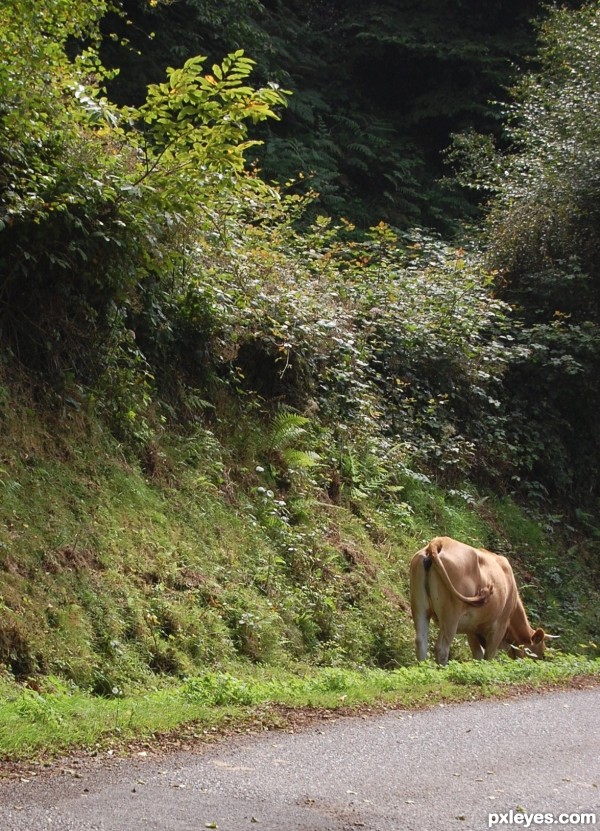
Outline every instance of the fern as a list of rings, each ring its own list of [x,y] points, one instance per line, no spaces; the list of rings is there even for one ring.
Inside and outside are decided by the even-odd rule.
[[[304,470],[316,467],[321,461],[319,454],[313,451],[300,449],[296,445],[308,436],[307,427],[310,423],[310,419],[297,413],[283,410],[274,418],[269,445],[271,451],[279,453],[285,465],[289,469]]]
[[[351,449],[349,449],[340,456],[340,464],[343,481],[349,486],[352,499],[365,499],[371,494],[377,493],[387,486],[390,478],[389,473],[378,461],[371,456],[364,456],[359,460]]]
[[[308,418],[297,413],[286,411],[281,411],[274,420],[270,438],[270,449],[273,451],[282,451],[289,448],[307,433],[306,426],[309,422]]]
[[[321,458],[318,453],[311,451],[306,451],[289,448],[282,452],[286,465],[291,469],[298,469],[303,470],[313,468],[319,465]]]

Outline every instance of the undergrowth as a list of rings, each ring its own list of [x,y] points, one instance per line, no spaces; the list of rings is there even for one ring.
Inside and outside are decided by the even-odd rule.
[[[165,732],[193,722],[200,732],[245,719],[256,706],[339,707],[381,700],[404,705],[491,692],[511,684],[552,684],[576,674],[594,674],[598,607],[592,587],[582,590],[580,572],[587,550],[572,537],[568,560],[561,557],[561,524],[545,529],[508,499],[481,493],[469,482],[450,490],[408,470],[394,472],[393,487],[369,486],[387,471],[373,466],[367,450],[354,446],[351,470],[339,471],[327,463],[326,431],[313,420],[283,411],[273,418],[249,412],[240,428],[247,440],[233,451],[227,442],[229,426],[223,421],[164,434],[145,463],[128,454],[96,418],[79,410],[67,417],[71,430],[59,438],[52,409],[36,410],[34,401],[23,394],[6,413],[0,481],[0,754],[26,758],[36,751],[84,746]],[[561,635],[561,647],[580,656],[559,655],[547,662],[452,663],[444,672],[428,664],[415,666],[407,580],[409,558],[426,541],[440,532],[510,555],[532,620]],[[454,658],[469,657],[460,638],[455,644]]]

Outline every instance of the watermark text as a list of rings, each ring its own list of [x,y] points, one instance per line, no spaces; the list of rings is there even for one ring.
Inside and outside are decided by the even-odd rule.
[[[517,826],[528,828],[541,825],[574,826],[596,826],[596,814],[592,812],[584,813],[570,813],[566,812],[558,814],[548,813],[532,813],[521,811],[510,810],[504,813],[489,813],[488,818],[488,828],[507,826]]]

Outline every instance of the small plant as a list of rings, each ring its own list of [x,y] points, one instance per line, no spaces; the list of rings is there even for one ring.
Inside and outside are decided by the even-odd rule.
[[[16,710],[18,714],[26,720],[34,724],[51,725],[49,726],[58,727],[62,724],[64,719],[60,713],[59,706],[59,699],[51,694],[44,695],[30,688],[25,688],[20,698],[16,704]]]
[[[343,693],[347,691],[352,684],[352,677],[350,673],[342,669],[334,668],[328,668],[321,672],[311,685],[311,689],[326,692],[336,692]]]
[[[263,700],[264,691],[260,690],[259,686],[250,682],[243,681],[227,673],[208,673],[201,677],[188,679],[185,683],[182,694],[185,699],[194,703],[218,706],[240,705],[247,706],[255,704]]]

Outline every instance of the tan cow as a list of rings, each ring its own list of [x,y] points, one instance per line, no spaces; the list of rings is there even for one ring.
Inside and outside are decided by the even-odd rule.
[[[506,558],[483,549],[477,549],[447,537],[437,537],[413,556],[410,568],[410,587],[411,605],[416,635],[417,660],[423,660],[427,658],[429,621],[433,618],[439,625],[439,633],[435,646],[435,659],[440,664],[448,663],[450,644],[457,633],[466,634],[473,657],[477,659],[492,659],[500,648],[504,648],[521,657],[527,654],[537,657],[543,657],[546,636],[543,629],[534,630],[530,625],[519,593],[511,566]]]

